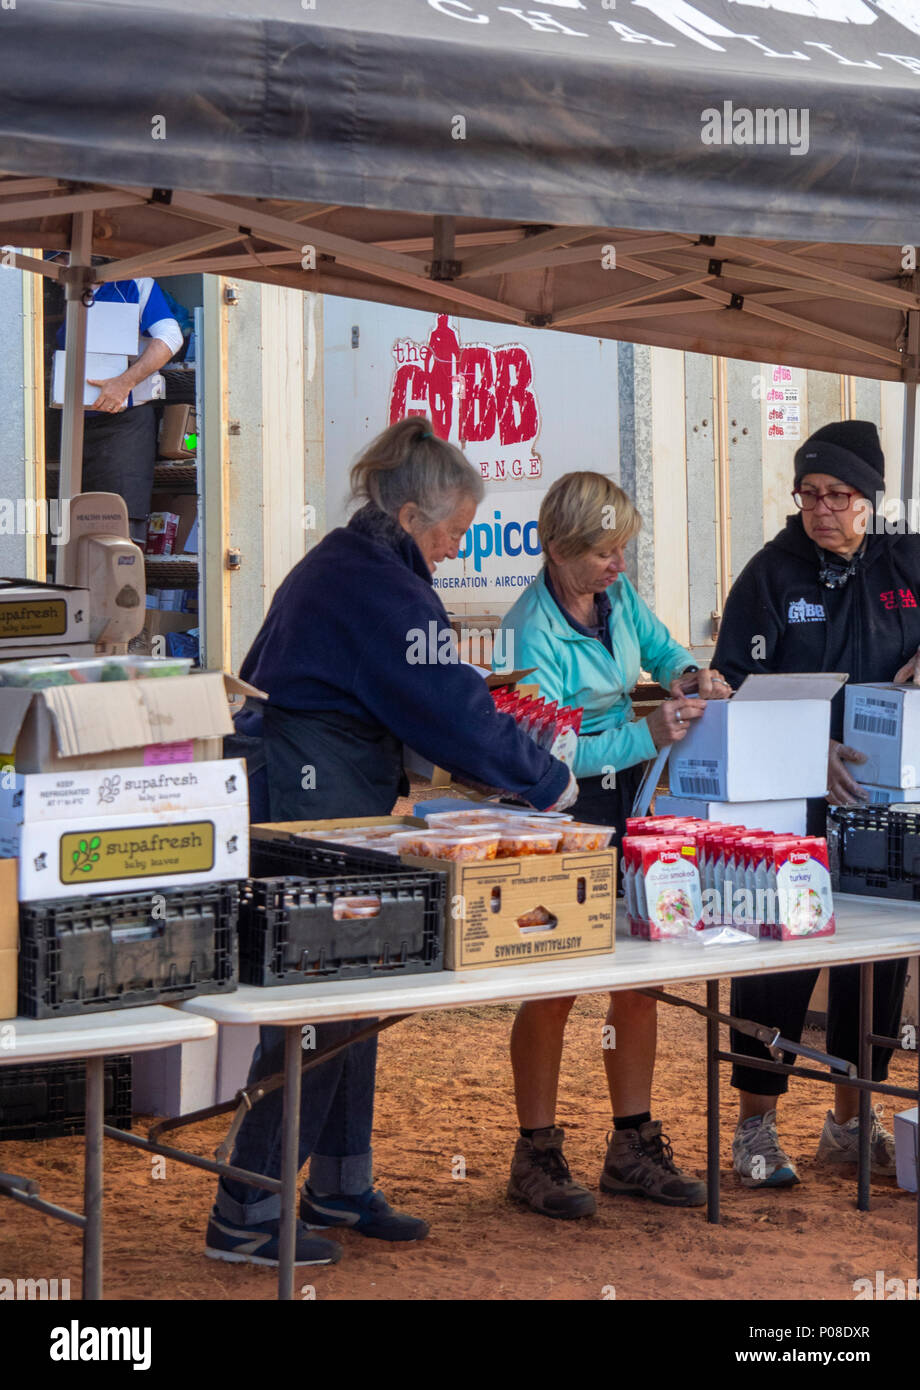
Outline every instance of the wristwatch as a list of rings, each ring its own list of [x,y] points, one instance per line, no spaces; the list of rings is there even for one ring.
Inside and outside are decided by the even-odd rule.
[[[698,672],[701,669],[696,665],[691,664],[685,667],[678,675],[682,675]]]

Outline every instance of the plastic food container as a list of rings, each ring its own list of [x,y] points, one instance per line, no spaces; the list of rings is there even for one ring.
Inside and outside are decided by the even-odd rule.
[[[605,827],[572,821],[558,825],[562,836],[558,848],[559,852],[566,851],[596,851],[606,849],[609,845],[614,834],[614,827]]]
[[[166,658],[138,657],[134,659],[137,667],[136,678],[140,679],[160,677],[170,677],[182,675],[187,675],[194,662],[192,657],[172,657]]]
[[[414,854],[459,863],[483,861],[496,858],[501,836],[500,830],[462,831],[452,826],[443,829],[393,836],[401,853]]]
[[[100,672],[99,679],[103,682],[128,680],[137,678],[137,663],[145,658],[129,655],[122,656],[107,656],[99,660]]]
[[[532,826],[518,830],[514,827],[502,827],[497,857],[521,857],[542,854],[552,854],[557,851],[561,837],[561,827],[548,827],[541,829]]]
[[[467,827],[487,823],[491,825],[497,820],[503,819],[505,815],[513,816],[517,813],[502,813],[501,808],[493,807],[487,810],[471,808],[464,810],[431,813],[426,819],[431,828],[463,825]]]
[[[57,686],[99,682],[103,663],[97,657],[80,660],[48,660],[32,659],[0,663],[0,685],[41,689]]]
[[[333,904],[333,920],[345,920],[362,919],[377,916],[381,909],[381,903],[379,897],[367,896],[345,896],[336,898]]]

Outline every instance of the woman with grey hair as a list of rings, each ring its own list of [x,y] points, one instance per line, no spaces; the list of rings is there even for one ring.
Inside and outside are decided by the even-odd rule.
[[[445,558],[455,558],[483,494],[482,479],[458,449],[434,435],[430,421],[417,417],[397,422],[375,439],[351,470],[352,496],[362,504],[346,526],[332,531],[296,565],[279,588],[240,673],[268,696],[266,703],[251,702],[237,721],[237,731],[249,740],[252,817],[256,822],[388,815],[404,783],[403,743],[458,775],[515,793],[540,810],[562,809],[577,796],[577,783],[567,767],[521,732],[509,716],[497,713],[481,675],[460,662],[445,609],[432,586],[432,572]],[[337,1244],[308,1235],[308,1226],[348,1226],[367,1236],[396,1241],[418,1240],[428,1232],[424,1221],[393,1211],[373,1185],[370,1147],[377,1039],[352,1045],[303,1076],[300,1164],[311,1158],[310,1181],[302,1196],[297,1263],[330,1263],[340,1256]],[[279,1197],[232,1181],[221,1180],[205,1248],[213,1259],[277,1264]],[[232,1163],[272,1177],[280,1177],[281,1091],[260,1100],[241,1126]],[[250,1083],[282,1070],[283,1030],[265,1028],[250,1071]],[[343,1041],[368,1020],[317,1025],[316,1048]]]

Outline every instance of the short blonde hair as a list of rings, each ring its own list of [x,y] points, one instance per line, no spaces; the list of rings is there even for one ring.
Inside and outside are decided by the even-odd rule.
[[[427,525],[433,525],[445,520],[457,505],[458,496],[469,497],[477,506],[485,493],[481,475],[458,448],[434,434],[431,421],[423,417],[407,417],[392,424],[371,442],[350,469],[351,498],[362,503],[370,502],[395,518],[406,501],[416,503]]]
[[[542,549],[548,560],[552,560],[549,547],[553,545],[562,560],[577,558],[603,541],[611,542],[615,546],[627,543],[641,528],[641,516],[633,503],[620,487],[605,475],[590,471],[570,472],[555,481],[545,496],[539,512],[538,533]]]

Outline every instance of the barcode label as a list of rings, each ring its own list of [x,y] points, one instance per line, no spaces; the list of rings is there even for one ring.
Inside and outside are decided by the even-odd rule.
[[[718,797],[720,792],[720,784],[717,778],[709,778],[702,776],[685,775],[681,773],[679,777],[682,793],[692,795]]]
[[[887,719],[879,715],[874,715],[858,711],[854,713],[853,726],[856,731],[887,737],[896,737],[898,725],[896,719]]]

